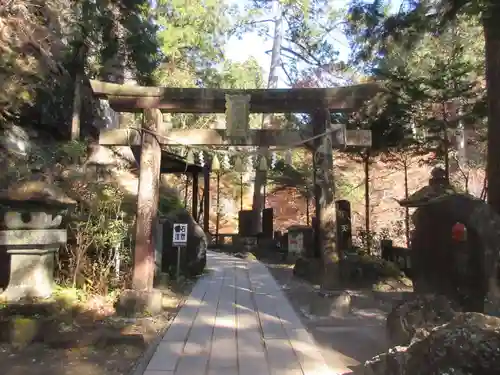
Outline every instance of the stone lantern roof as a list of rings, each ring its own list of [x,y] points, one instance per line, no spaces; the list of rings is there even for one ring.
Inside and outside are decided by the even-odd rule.
[[[18,208],[31,206],[35,205],[48,208],[50,207],[59,208],[63,208],[76,205],[77,202],[69,197],[62,189],[52,184],[42,181],[24,181],[11,186],[7,189],[3,191],[0,191],[0,205],[7,206],[13,208],[18,207]]]
[[[398,200],[398,203],[403,207],[419,207],[429,205],[442,200],[451,195],[460,194],[449,182],[443,169],[438,167],[432,170],[428,185],[418,190],[406,199]]]

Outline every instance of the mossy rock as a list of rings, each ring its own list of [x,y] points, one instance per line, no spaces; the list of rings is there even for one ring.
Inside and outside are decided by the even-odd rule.
[[[315,259],[300,257],[296,260],[293,270],[293,276],[303,279],[312,283],[317,284],[321,283],[321,279],[323,274],[323,262],[319,259]]]
[[[10,342],[14,348],[18,349],[22,349],[31,343],[36,337],[38,333],[39,327],[39,319],[35,318],[31,318],[20,316],[15,316],[10,319]]]
[[[79,305],[81,299],[79,295],[79,291],[77,289],[67,288],[60,288],[53,293],[53,297],[56,308],[62,310],[70,310],[74,308]]]
[[[390,277],[383,279],[379,281],[372,286],[372,289],[377,292],[384,292],[405,291],[412,290],[412,286],[413,286],[412,282],[409,278],[402,276],[395,278]]]
[[[436,295],[419,295],[413,294],[406,300],[396,305],[388,315],[386,323],[387,334],[392,346],[401,345],[409,345],[416,335],[420,338],[428,335],[430,331],[436,327],[451,321],[456,315],[456,306],[444,296]]]
[[[9,319],[14,316],[31,317],[39,318],[42,317],[47,317],[55,313],[57,309],[53,303],[49,302],[20,302],[16,303],[5,303],[0,309],[0,318]]]
[[[437,326],[426,334],[415,340],[408,346],[397,346],[392,348],[387,352],[379,355],[368,361],[364,365],[363,373],[367,375],[427,375],[433,374],[482,375],[493,375],[499,373],[500,365],[500,319],[480,313],[466,312],[468,313],[458,313],[447,323]]]

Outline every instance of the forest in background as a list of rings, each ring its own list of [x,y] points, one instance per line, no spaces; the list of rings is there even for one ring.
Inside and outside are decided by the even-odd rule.
[[[76,241],[68,246],[67,264],[61,265],[61,280],[102,292],[115,284],[125,282],[113,273],[116,256],[99,250],[112,249],[123,258],[122,267],[125,276],[134,217],[136,188],[133,183],[137,167],[131,160],[122,160],[121,167],[110,170],[90,169],[88,161],[95,156],[95,140],[99,127],[103,126],[101,105],[92,97],[88,79],[97,79],[118,83],[134,81],[139,84],[175,87],[272,88],[278,86],[277,73],[284,75],[290,87],[329,87],[374,81],[385,81],[389,93],[352,116],[332,115],[332,121],[373,131],[373,147],[369,150],[349,150],[335,154],[338,197],[352,200],[354,223],[359,239],[390,237],[405,242],[409,219],[393,200],[415,190],[426,182],[431,165],[443,165],[452,179],[464,189],[484,198],[486,194],[485,173],[487,116],[484,24],[481,7],[447,8],[445,2],[404,2],[396,13],[390,13],[388,4],[381,1],[365,2],[352,1],[343,9],[333,8],[328,1],[253,1],[238,5],[220,0],[182,2],[159,0],[152,4],[145,0],[85,1],[57,0],[6,0],[0,11],[0,122],[2,132],[2,186],[38,175],[58,184],[79,201],[79,211],[71,226]],[[262,201],[258,193],[267,180],[268,206],[298,208],[289,212],[276,211],[279,229],[307,219],[305,205],[296,204],[297,196],[310,201],[312,173],[306,150],[295,150],[291,166],[279,161],[275,168],[249,177],[245,187],[245,205],[258,208]],[[267,78],[255,58],[240,63],[227,60],[223,54],[229,38],[243,35],[248,32],[256,32],[273,41]],[[308,132],[308,117],[301,115],[277,114],[273,116],[251,115],[251,127],[292,127]],[[175,128],[200,128],[213,126],[222,119],[216,115],[174,114],[165,118]],[[239,208],[238,177],[233,173],[225,173],[222,179],[223,209]],[[183,197],[172,193],[172,181],[165,180],[159,209],[165,211],[183,204]],[[333,32],[344,32],[350,44],[351,55],[348,61],[339,60]],[[141,121],[138,115],[120,115],[118,121],[126,126]],[[97,269],[87,256],[90,250],[105,257],[98,262],[104,269]]]

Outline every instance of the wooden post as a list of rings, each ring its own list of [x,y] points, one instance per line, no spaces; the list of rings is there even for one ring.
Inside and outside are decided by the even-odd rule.
[[[142,138],[137,208],[136,230],[132,287],[134,290],[149,291],[153,288],[154,268],[155,270],[154,257],[155,251],[153,233],[153,226],[156,221],[158,212],[161,151],[160,145],[156,137],[149,132],[143,131]],[[152,132],[156,132],[162,120],[161,112],[157,109],[147,109],[144,111],[143,128]]]
[[[317,183],[317,159],[313,153],[313,191],[314,201],[315,215],[312,220],[312,227],[314,231],[314,236],[313,240],[314,248],[313,253],[315,258],[321,258],[321,230],[317,215],[321,212],[321,207],[320,203],[321,195],[321,187]],[[317,147],[316,143],[314,146]]]
[[[243,173],[240,173],[240,211],[244,210],[243,209],[243,202],[244,194],[243,177]]]
[[[199,182],[199,178],[198,173],[193,173],[192,176],[192,208],[191,206],[193,219],[198,222],[198,206]]]
[[[388,239],[382,239],[380,242],[381,254],[381,258],[387,261],[389,261],[394,262],[394,258],[393,241]]]
[[[204,232],[207,233],[209,232],[209,226],[210,204],[210,169],[207,163],[204,168],[204,196],[203,200],[204,200],[203,204],[204,202],[203,214],[204,212],[203,224]]]
[[[216,244],[219,245],[219,238],[220,218],[220,171],[217,171],[216,174],[216,222],[216,226],[215,230],[216,234]]]
[[[336,246],[335,204],[334,200],[335,190],[333,172],[333,158],[331,146],[325,148],[325,137],[331,137],[331,134],[314,139],[315,152],[314,157],[315,161],[314,188],[316,216],[315,229],[315,254],[320,253],[324,264],[323,287],[330,288],[338,278],[338,254]],[[328,110],[324,109],[314,112],[312,115],[313,135],[318,135],[323,133],[330,127],[330,115]]]
[[[163,222],[161,218],[157,218],[155,225],[155,244],[154,242],[155,250],[155,275],[159,276],[162,271],[162,263],[163,241]]]
[[[184,190],[184,208],[187,208],[187,200],[188,194],[189,180],[189,176],[186,174],[185,176],[186,178]]]

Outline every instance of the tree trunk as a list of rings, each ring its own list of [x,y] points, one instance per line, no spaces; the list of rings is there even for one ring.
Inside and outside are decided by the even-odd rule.
[[[81,127],[81,106],[82,102],[81,97],[81,86],[82,76],[79,74],[77,74],[75,80],[73,103],[72,119],[71,126],[71,140],[75,141],[80,139]]]
[[[100,76],[106,81],[119,84],[124,84],[125,82],[127,55],[125,39],[127,37],[125,28],[121,23],[123,17],[121,8],[115,4],[111,3],[108,6],[109,11],[113,16],[113,25],[109,30],[108,35],[106,35],[106,39],[117,42],[109,44],[108,50],[104,52],[109,55],[105,62],[104,60]],[[127,127],[127,115],[124,113],[118,113],[118,123],[120,128],[124,128]],[[123,148],[123,145],[118,148]]]
[[[483,18],[483,23],[485,39],[486,67],[487,100],[488,106],[488,136],[487,171],[488,186],[487,190],[488,198],[488,202],[498,214],[500,211],[500,68],[500,4],[492,3]]]
[[[274,34],[268,82],[267,88],[277,88],[278,84],[278,70],[281,58],[281,49],[283,38],[283,9],[280,0],[274,0],[273,4],[275,17],[274,22]],[[261,231],[261,213],[264,203],[263,191],[267,180],[267,171],[263,171],[257,170],[255,174],[252,209],[253,209],[256,216],[255,224],[259,232]],[[262,120],[262,128],[268,127],[272,117],[272,114],[264,114]],[[265,157],[267,154],[267,148],[261,148],[259,154]]]
[[[85,74],[85,62],[87,58],[87,47],[84,41],[78,46],[74,62],[75,66],[74,89],[73,103],[72,110],[71,133],[71,140],[79,140],[81,132],[81,120],[82,98],[82,81]],[[85,40],[85,35],[82,35],[83,39]]]
[[[450,179],[450,173],[449,150],[449,136],[448,132],[449,126],[447,112],[446,103],[442,102],[442,116],[443,118],[441,131],[443,135],[442,149],[446,179],[448,182]]]
[[[309,226],[310,226],[310,190],[308,185],[306,185],[306,225]]]
[[[403,156],[404,179],[405,199],[408,199],[409,195],[408,180],[408,159],[406,155]],[[411,246],[410,245],[410,221],[409,208],[405,206],[405,236],[407,247]]]

